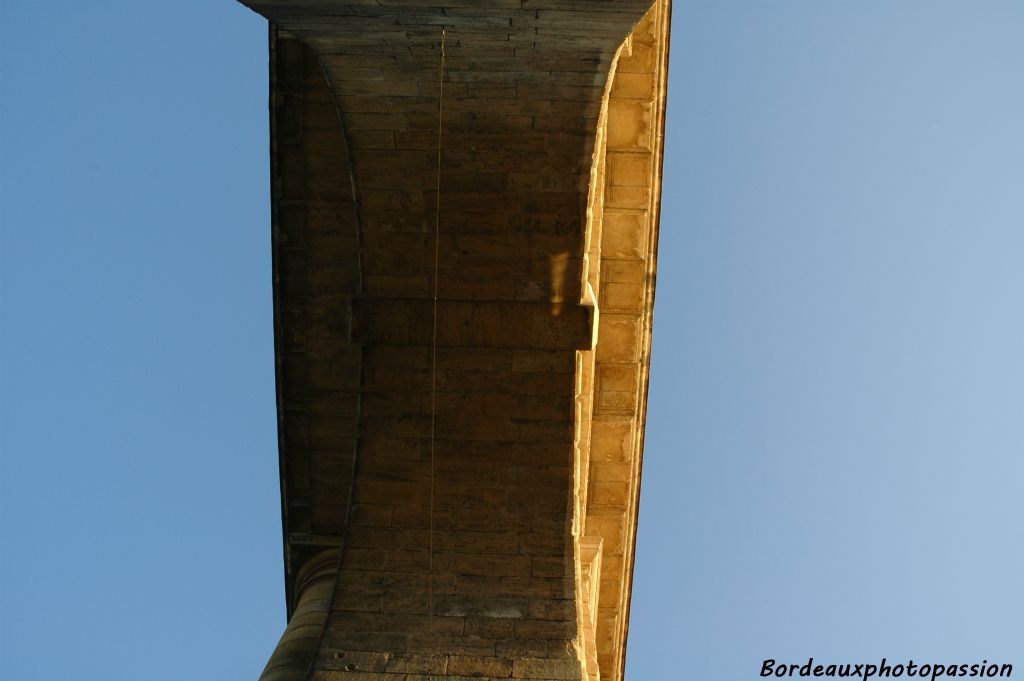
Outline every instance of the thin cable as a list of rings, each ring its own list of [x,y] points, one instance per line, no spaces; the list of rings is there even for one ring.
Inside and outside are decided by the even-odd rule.
[[[430,442],[430,483],[429,506],[429,565],[428,588],[428,655],[433,655],[433,633],[432,624],[434,603],[433,594],[434,559],[434,495],[435,465],[437,361],[439,248],[442,151],[442,133],[446,32],[446,28],[442,27],[438,109],[437,151],[435,220],[434,248],[433,315],[431,362],[431,419]]]

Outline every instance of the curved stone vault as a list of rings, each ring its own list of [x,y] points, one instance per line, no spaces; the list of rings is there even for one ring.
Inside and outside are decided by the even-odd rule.
[[[480,678],[620,680],[623,674],[640,473],[654,286],[669,14],[667,0],[369,0],[257,0],[243,2],[271,20],[271,130],[275,319],[285,563],[290,622],[261,679],[375,681]]]

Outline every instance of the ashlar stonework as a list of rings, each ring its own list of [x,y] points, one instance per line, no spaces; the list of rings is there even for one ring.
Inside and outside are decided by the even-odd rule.
[[[623,674],[645,414],[655,270],[669,16],[668,0],[455,0],[251,0],[243,3],[270,19],[271,136],[276,353],[288,625],[261,678],[265,681],[403,681],[495,679],[619,681]]]

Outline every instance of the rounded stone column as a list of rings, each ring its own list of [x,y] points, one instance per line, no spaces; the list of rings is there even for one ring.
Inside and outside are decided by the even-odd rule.
[[[322,552],[308,561],[298,574],[295,585],[296,605],[285,631],[258,681],[305,681],[312,662],[316,655],[331,606],[331,600],[337,575],[339,551],[335,549]]]

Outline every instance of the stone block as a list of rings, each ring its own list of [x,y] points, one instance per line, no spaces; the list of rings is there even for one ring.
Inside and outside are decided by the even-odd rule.
[[[582,671],[578,662],[574,660],[534,658],[524,657],[514,660],[512,676],[517,679],[543,679],[547,680],[580,679]]]
[[[607,146],[609,150],[638,150],[653,151],[653,105],[649,102],[645,102],[633,100],[611,100],[608,106]]]

